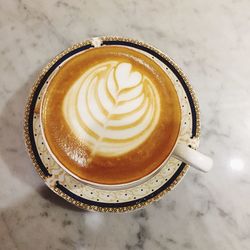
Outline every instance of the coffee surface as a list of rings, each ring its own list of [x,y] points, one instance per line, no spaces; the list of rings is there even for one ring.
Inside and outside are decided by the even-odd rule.
[[[105,46],[97,48],[93,48],[73,57],[64,63],[50,81],[43,101],[41,114],[44,133],[49,147],[57,159],[63,165],[70,171],[82,179],[97,183],[108,184],[121,184],[140,179],[156,169],[169,155],[177,139],[180,126],[180,108],[177,94],[171,81],[161,67],[150,58],[135,50],[120,46]]]

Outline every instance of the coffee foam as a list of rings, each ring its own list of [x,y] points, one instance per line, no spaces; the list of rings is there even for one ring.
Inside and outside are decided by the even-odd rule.
[[[160,97],[158,91],[150,79],[142,73],[133,69],[133,65],[129,63],[116,60],[110,60],[96,65],[92,67],[80,76],[72,85],[65,96],[63,102],[63,115],[70,129],[78,140],[88,146],[91,150],[91,156],[98,155],[109,157],[122,155],[134,149],[143,143],[150,135],[155,128],[159,120],[160,112]]]

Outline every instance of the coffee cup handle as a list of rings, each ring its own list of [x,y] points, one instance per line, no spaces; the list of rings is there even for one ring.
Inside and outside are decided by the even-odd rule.
[[[213,160],[209,157],[191,148],[186,145],[178,143],[175,148],[173,154],[174,157],[201,171],[203,172],[207,172],[212,169],[213,164]]]

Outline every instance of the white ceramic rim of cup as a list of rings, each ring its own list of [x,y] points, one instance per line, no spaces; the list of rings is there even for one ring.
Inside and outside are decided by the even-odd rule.
[[[57,72],[53,71],[44,92],[42,97],[41,102],[39,113],[39,116],[41,128],[41,133],[46,147],[56,163],[69,174],[76,179],[81,182],[85,184],[96,188],[103,189],[116,190],[130,188],[141,184],[145,182],[156,175],[162,168],[167,162],[172,155],[173,152],[179,140],[181,128],[181,123],[180,121],[178,132],[178,136],[177,134],[176,140],[170,152],[164,161],[154,170],[150,173],[134,181],[120,184],[104,184],[92,182],[81,178],[72,172],[60,162],[60,160],[55,156],[48,143],[44,132],[44,129],[42,116],[43,112],[42,112],[44,100],[47,90],[48,86],[56,73]],[[102,37],[96,37],[91,40],[94,47],[98,47],[101,45],[98,41],[98,39],[102,40]],[[87,51],[80,52],[73,55],[68,58],[59,65],[59,67],[69,60],[70,60],[74,57],[82,53],[84,53],[89,50],[85,50]],[[179,107],[181,107],[180,98],[176,90],[174,85],[171,80],[171,82],[174,87],[176,94],[178,97]],[[157,63],[158,64],[156,60],[153,59],[155,63]],[[148,45],[149,46],[150,45],[144,42],[144,44]],[[154,48],[151,44],[150,47]],[[129,49],[128,45],[123,47],[128,47]],[[181,116],[179,120],[182,120]],[[107,46],[111,46],[109,45],[104,45]],[[149,57],[148,55],[145,56]],[[165,71],[164,72],[167,74]]]

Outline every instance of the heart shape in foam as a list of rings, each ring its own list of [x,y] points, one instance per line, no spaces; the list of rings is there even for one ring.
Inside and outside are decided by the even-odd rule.
[[[118,87],[119,85],[119,90],[123,90],[124,89],[133,87],[137,85],[142,79],[142,75],[138,72],[132,72],[132,65],[129,63],[120,63],[117,67],[115,72],[115,76],[117,81]]]

